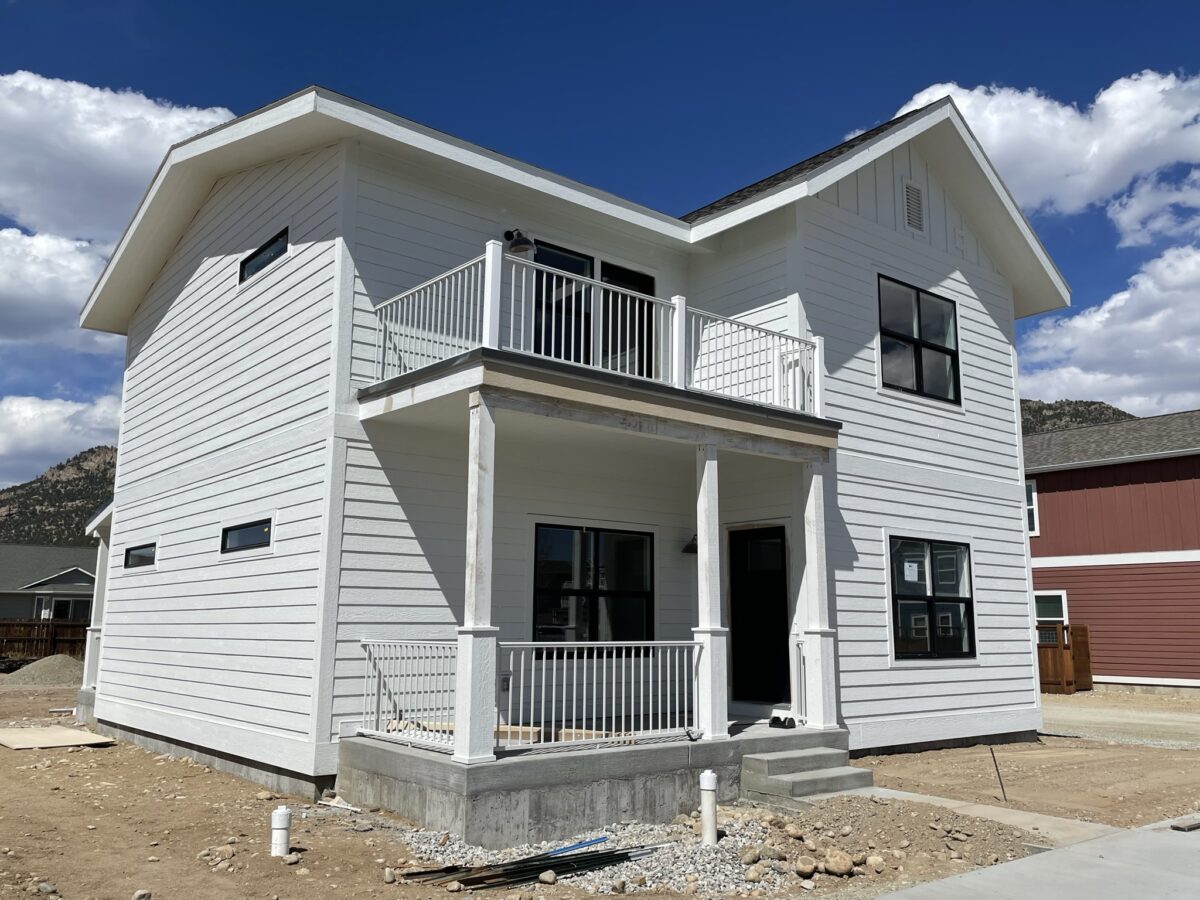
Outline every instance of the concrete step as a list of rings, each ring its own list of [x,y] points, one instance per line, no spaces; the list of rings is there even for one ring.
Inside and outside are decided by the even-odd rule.
[[[762,775],[780,775],[846,766],[848,761],[848,750],[825,747],[815,747],[810,749],[788,750],[747,755],[742,758],[742,771]]]
[[[815,770],[773,775],[759,774],[743,769],[741,783],[742,794],[750,793],[792,798],[797,798],[817,794],[828,793],[869,786],[873,783],[873,773],[868,770],[844,765]]]

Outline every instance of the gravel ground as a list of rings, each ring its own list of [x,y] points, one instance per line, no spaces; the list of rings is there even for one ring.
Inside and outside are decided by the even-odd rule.
[[[1043,732],[1070,735],[1094,740],[1171,749],[1200,749],[1200,696],[1186,697],[1102,691],[1087,691],[1069,695],[1043,695]]]
[[[82,682],[83,670],[83,662],[63,654],[59,654],[32,662],[7,675],[0,673],[0,684],[7,686],[49,686],[66,685],[77,686]]]
[[[596,894],[670,892],[708,896],[761,896],[813,891],[823,893],[855,889],[854,896],[874,896],[910,884],[1024,856],[1024,843],[1034,839],[1024,831],[921,804],[856,796],[826,798],[805,811],[776,811],[744,803],[720,807],[719,822],[724,835],[716,847],[704,847],[698,839],[698,817],[680,816],[672,825],[660,826],[629,822],[555,843],[536,844],[495,852],[468,845],[452,834],[394,827],[395,836],[409,846],[416,857],[408,863],[416,868],[501,862],[539,853],[595,836],[608,837],[602,848],[666,844],[649,857],[562,879],[561,883]],[[841,862],[847,875],[834,875]]]

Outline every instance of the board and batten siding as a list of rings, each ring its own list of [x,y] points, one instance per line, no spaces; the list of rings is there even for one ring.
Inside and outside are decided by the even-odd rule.
[[[841,706],[854,747],[871,747],[1031,729],[1041,724],[1032,641],[1019,456],[1012,291],[915,148],[907,144],[796,207],[799,292],[808,328],[825,339],[825,416],[843,423],[837,455],[836,488],[827,502],[826,545],[836,599]],[[970,661],[895,661],[887,557],[889,535],[966,541],[971,547],[977,657]],[[963,405],[946,404],[882,389],[878,353],[878,278],[880,274],[915,284],[956,302]],[[926,198],[925,233],[909,231],[899,216],[905,178],[923,187]]]
[[[337,146],[297,155],[219,179],[134,315],[129,329],[107,599],[102,636],[102,678],[96,702],[97,718],[298,772],[313,774],[315,651],[328,486],[333,304],[342,163]],[[274,520],[271,548],[220,554],[221,528],[265,518]],[[285,227],[289,229],[289,254],[239,285],[239,261]],[[154,541],[158,552],[153,568],[123,569],[125,548]]]

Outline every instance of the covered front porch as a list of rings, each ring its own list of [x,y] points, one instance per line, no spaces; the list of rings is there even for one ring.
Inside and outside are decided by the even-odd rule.
[[[837,729],[838,723],[823,540],[826,458],[836,439],[836,425],[791,412],[753,408],[666,387],[498,352],[476,352],[362,395],[364,425],[379,453],[451,454],[460,464],[466,546],[460,570],[461,602],[447,590],[457,627],[428,635],[384,634],[363,639],[363,737],[448,754],[458,763],[475,765],[514,755],[674,742],[722,742],[740,727],[775,717],[800,729]]]

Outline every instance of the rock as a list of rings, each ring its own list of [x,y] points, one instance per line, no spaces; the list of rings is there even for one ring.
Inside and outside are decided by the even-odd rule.
[[[749,883],[757,883],[761,881],[763,876],[763,871],[758,865],[753,865],[747,868],[743,876],[744,880]]]
[[[803,840],[804,835],[803,830],[801,827],[793,823],[790,823],[785,826],[784,831],[787,836],[796,840]]]
[[[556,873],[552,870],[547,870],[538,875],[538,882],[547,885],[554,885],[557,881]]]
[[[37,891],[44,894],[54,894],[58,893],[57,888],[53,883],[47,882],[42,882],[37,885]]]
[[[901,841],[897,846],[901,849],[906,849],[910,847],[912,843],[906,839]]]
[[[691,825],[692,821],[691,817],[684,814],[679,814],[672,821],[672,825]]]
[[[694,883],[699,880],[699,876],[694,873],[688,873],[685,880],[689,883]]]
[[[861,866],[865,865],[867,857],[866,852],[860,852],[853,854],[852,858],[855,866]]]
[[[137,889],[132,896],[132,900],[152,900],[152,891],[145,889]]]
[[[446,891],[454,893],[463,891],[463,885],[458,881],[451,881],[446,886]]]
[[[690,883],[685,886],[684,893],[686,894],[693,895],[698,894],[698,885],[694,883]]]
[[[803,842],[805,849],[810,852],[815,852],[817,849],[817,844],[813,840],[809,839],[805,839]]]
[[[160,861],[160,858],[157,856],[147,856],[147,862],[152,863],[156,863]]]
[[[805,879],[800,882],[800,886],[803,890],[808,891],[812,891],[815,887],[815,883],[809,879]]]
[[[825,872],[834,875],[840,876],[849,875],[852,871],[854,867],[854,862],[850,855],[844,851],[839,849],[830,849],[826,854],[824,865]]]
[[[866,874],[866,869],[861,866],[855,865],[852,870],[852,874],[856,876],[862,876]]]
[[[351,827],[354,832],[364,833],[369,832],[374,830],[374,826],[369,823],[362,821],[355,821]]]
[[[269,791],[258,791],[255,796],[257,800],[264,801],[268,801],[276,799],[276,795]]]
[[[806,856],[802,856],[796,861],[795,866],[796,873],[803,878],[808,878],[816,872],[817,868],[817,863],[813,858]]]
[[[635,886],[641,887],[647,885],[647,880],[645,874],[639,874],[634,876],[630,879],[631,883]]]
[[[852,832],[852,828],[848,825],[844,825],[840,830],[840,835],[844,837],[849,836]]]
[[[760,860],[782,860],[786,859],[786,854],[780,848],[767,844],[763,844],[757,850]]]
[[[626,881],[619,879],[612,883],[611,888],[611,892],[617,894],[624,894],[626,891]]]
[[[385,867],[383,873],[383,880],[385,884],[394,884],[396,880],[396,877],[394,869],[390,867]]]
[[[305,867],[301,867],[295,870],[295,874],[299,876],[306,876],[310,874],[310,870]]]
[[[885,866],[885,861],[883,857],[876,855],[871,855],[866,858],[865,865],[871,868],[877,868]]]
[[[438,846],[445,846],[449,842],[450,836],[448,832],[442,834],[437,843]]]
[[[742,853],[741,860],[742,865],[749,866],[758,862],[760,858],[758,849],[751,848]]]
[[[280,858],[284,864],[289,866],[299,864],[302,860],[301,854],[295,852],[291,852]]]
[[[224,872],[230,870],[232,863],[226,859],[224,860],[220,860],[213,868],[214,871]]]

